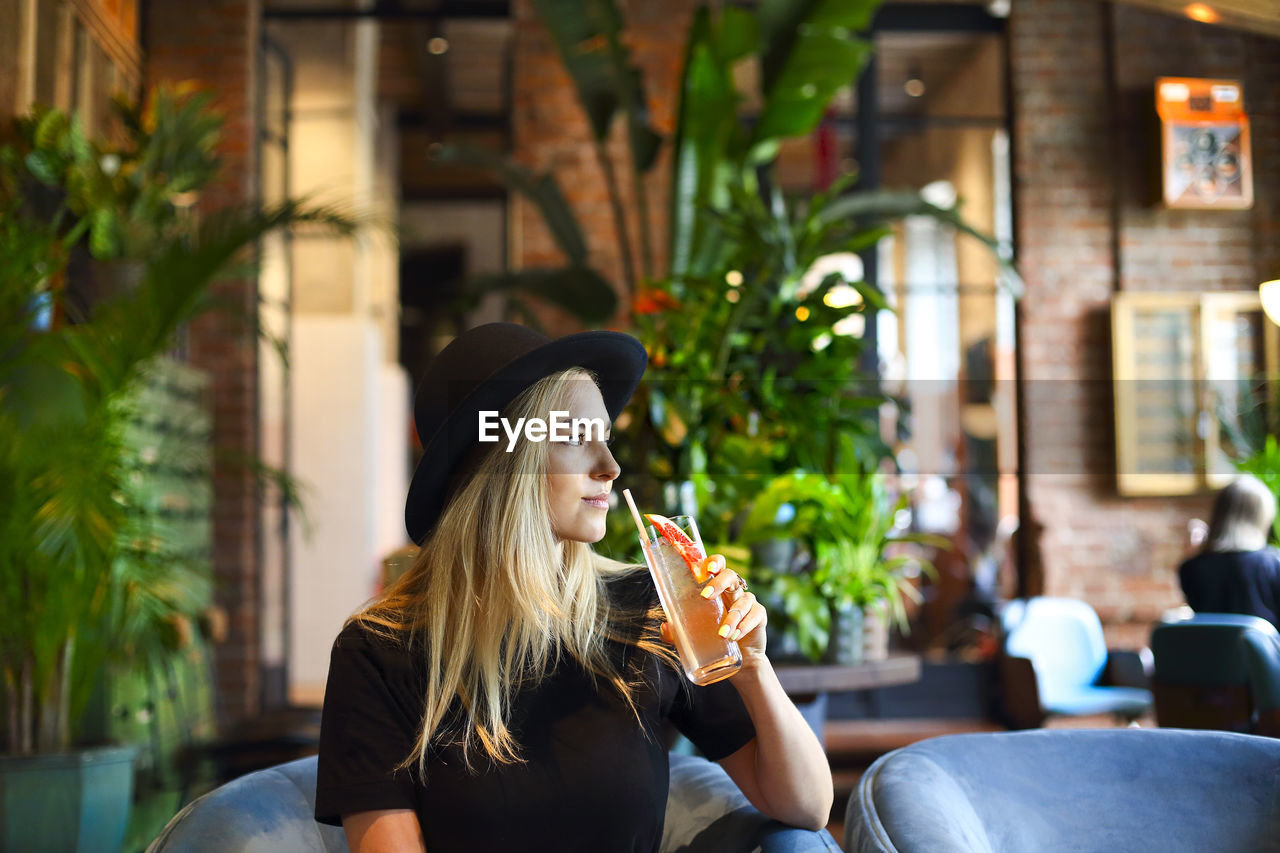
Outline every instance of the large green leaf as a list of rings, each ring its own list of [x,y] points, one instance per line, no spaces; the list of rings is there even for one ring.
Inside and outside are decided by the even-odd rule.
[[[734,87],[730,68],[717,47],[709,11],[704,7],[696,12],[688,40],[675,142],[669,222],[670,275],[677,279],[702,273],[697,261],[708,256],[705,247],[713,226],[703,214],[705,209],[722,205],[727,193],[726,155],[730,140],[737,129],[736,109],[738,97]],[[719,31],[726,36],[724,51],[735,56],[750,47],[751,33],[739,10],[726,10]]]
[[[473,146],[450,144],[442,147],[435,156],[436,161],[442,163],[461,163],[492,171],[509,188],[520,193],[535,204],[559,247],[572,265],[584,265],[587,258],[587,246],[583,233],[553,175],[546,173],[538,175],[512,160],[486,149]]]
[[[727,67],[757,52],[760,45],[760,26],[757,16],[742,8],[735,6],[727,6],[720,12],[715,33],[715,47],[719,61]]]
[[[759,22],[762,43],[761,58],[761,92],[767,94],[782,76],[785,68],[794,56],[802,40],[816,33],[825,36],[853,35],[866,31],[881,0],[760,0],[756,15]],[[848,76],[846,83],[851,83],[853,78]]]
[[[785,3],[776,0],[761,5],[762,32],[766,42],[766,51],[762,60],[763,110],[753,132],[752,146],[759,159],[767,159],[775,149],[777,140],[809,133],[820,121],[837,89],[852,85],[871,54],[871,44],[856,35],[868,25],[879,0],[795,0]]]

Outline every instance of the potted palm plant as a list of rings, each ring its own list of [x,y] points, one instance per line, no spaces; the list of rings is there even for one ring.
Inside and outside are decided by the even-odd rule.
[[[72,116],[41,108],[19,122],[18,142],[0,152],[0,613],[0,713],[5,733],[0,758],[0,849],[55,851],[118,846],[128,817],[133,746],[84,746],[79,737],[81,718],[100,674],[130,650],[163,648],[177,619],[193,619],[206,600],[208,570],[168,559],[136,500],[135,461],[125,436],[143,377],[170,348],[179,329],[211,306],[210,285],[271,230],[307,220],[346,230],[352,223],[334,212],[289,202],[267,209],[244,207],[196,215],[193,201],[216,173],[219,121],[200,94],[161,90],[144,109],[121,105],[122,131],[116,144],[88,139]]]

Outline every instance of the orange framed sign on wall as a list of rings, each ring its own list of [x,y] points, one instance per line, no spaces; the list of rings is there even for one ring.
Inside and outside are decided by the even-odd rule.
[[[1253,205],[1252,169],[1248,118],[1244,110],[1242,88],[1237,80],[1162,77],[1157,79],[1156,98],[1162,129],[1163,198],[1167,207],[1199,209],[1245,209]]]

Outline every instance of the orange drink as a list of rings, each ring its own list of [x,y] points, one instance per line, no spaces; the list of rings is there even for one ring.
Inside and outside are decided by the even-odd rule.
[[[706,685],[731,676],[741,668],[742,658],[737,643],[718,636],[718,631],[725,613],[725,605],[721,595],[704,599],[700,594],[708,581],[699,565],[706,555],[695,522],[686,515],[667,519],[660,516],[648,516],[650,523],[644,525],[641,542],[648,565],[669,623],[682,666],[688,678],[695,684]]]

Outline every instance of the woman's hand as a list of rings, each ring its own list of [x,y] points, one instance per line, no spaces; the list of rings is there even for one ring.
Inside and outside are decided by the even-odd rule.
[[[711,577],[702,592],[703,597],[709,599],[717,595],[722,596],[725,604],[725,612],[719,632],[721,636],[737,642],[742,653],[744,667],[753,666],[765,659],[767,613],[754,594],[749,591],[744,580],[736,572],[728,568],[724,555],[712,554],[704,560],[702,567]]]
[[[724,555],[712,554],[703,561],[702,567],[711,576],[702,590],[703,597],[710,599],[717,595],[722,595],[725,605],[725,613],[721,621],[719,632],[722,637],[736,641],[743,656],[743,669],[751,668],[766,660],[766,637],[767,611],[747,588],[742,577],[728,567]],[[663,638],[669,643],[675,643],[668,623],[664,622],[660,627]]]

